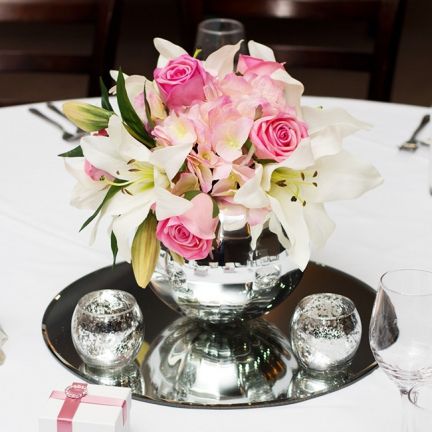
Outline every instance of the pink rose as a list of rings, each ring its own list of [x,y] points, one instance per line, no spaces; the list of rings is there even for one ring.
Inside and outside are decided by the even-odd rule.
[[[273,61],[266,61],[261,59],[246,55],[240,55],[239,60],[237,66],[237,71],[243,75],[252,73],[260,76],[265,75],[270,76],[274,72],[279,69],[284,69],[283,64]]]
[[[209,79],[208,75],[202,66],[200,61],[186,54],[184,54],[174,59],[170,60],[166,66],[162,68],[156,68],[154,72],[154,78],[160,90],[162,97],[169,109],[176,108],[183,106],[190,106],[193,102],[205,100],[204,87]]]
[[[217,218],[212,218],[213,208],[213,203],[211,197],[205,194],[200,193],[191,200],[192,208],[182,215],[165,219],[158,222],[156,233],[158,239],[168,248],[189,260],[199,260],[207,257],[212,248],[212,242],[215,236],[215,231],[218,222]]]
[[[287,158],[290,154],[294,152],[302,139],[308,136],[307,127],[305,123],[297,119],[294,114],[286,113],[280,113],[274,116],[265,116],[255,121],[250,134],[251,141],[255,147],[255,154],[261,159],[269,159],[281,162]]]

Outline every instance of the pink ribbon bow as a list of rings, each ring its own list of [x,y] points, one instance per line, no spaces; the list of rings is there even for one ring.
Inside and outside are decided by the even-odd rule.
[[[64,402],[57,418],[57,432],[72,432],[72,424],[74,416],[78,408],[81,403],[86,403],[99,405],[114,406],[121,407],[123,416],[123,424],[125,424],[127,419],[126,400],[116,398],[100,396],[87,395],[87,384],[83,383],[73,383],[72,385],[66,388],[64,392],[58,391],[53,391],[49,397],[55,399],[64,400]]]

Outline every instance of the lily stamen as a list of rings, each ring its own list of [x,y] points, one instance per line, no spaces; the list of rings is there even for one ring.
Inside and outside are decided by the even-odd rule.
[[[272,183],[278,187],[287,188],[290,193],[292,194],[291,199],[292,202],[299,202],[304,207],[307,202],[301,197],[301,189],[307,186],[318,187],[317,181],[315,181],[318,176],[318,171],[305,170],[303,171],[295,171],[288,168],[279,168],[273,172],[272,179]]]

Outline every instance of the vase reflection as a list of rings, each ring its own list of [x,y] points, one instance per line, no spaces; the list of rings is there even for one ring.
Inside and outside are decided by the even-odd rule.
[[[272,401],[286,397],[292,379],[297,369],[297,362],[293,356],[289,342],[276,327],[261,319],[231,326],[211,326],[185,318],[180,318],[162,332],[152,345],[142,366],[147,396],[157,399],[198,404],[239,404]]]
[[[96,368],[83,364],[78,369],[89,380],[100,384],[130,387],[136,397],[181,404],[201,406],[230,406],[282,401],[296,402],[333,391],[348,384],[353,378],[348,368],[330,373],[319,373],[301,368],[293,355],[289,340],[277,327],[262,319],[258,319],[229,326],[216,326],[183,317],[176,320],[156,337],[150,347],[145,342],[135,361],[121,369],[115,370]]]

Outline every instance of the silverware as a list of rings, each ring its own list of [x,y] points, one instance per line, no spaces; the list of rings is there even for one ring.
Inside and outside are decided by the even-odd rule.
[[[430,120],[430,116],[431,115],[427,114],[425,115],[424,115],[419,124],[415,130],[412,135],[406,142],[399,146],[400,151],[401,150],[406,150],[413,151],[417,150],[419,144],[427,145],[428,144],[422,141],[418,140],[417,141],[417,136],[429,122]]]
[[[64,112],[51,102],[47,102],[46,105],[48,108],[65,119],[70,123],[75,126],[75,125],[64,113]],[[84,130],[76,126],[76,134],[83,131]]]
[[[66,119],[70,122],[70,121],[62,111],[55,105],[51,102],[47,102],[46,105],[48,108],[56,113]]]
[[[77,141],[81,138],[88,134],[84,131],[81,131],[73,134],[69,132],[59,123],[47,116],[37,109],[32,107],[30,109],[29,107],[29,112],[44,120],[52,125],[58,129],[63,133],[62,138],[64,141],[68,142],[72,142]]]

